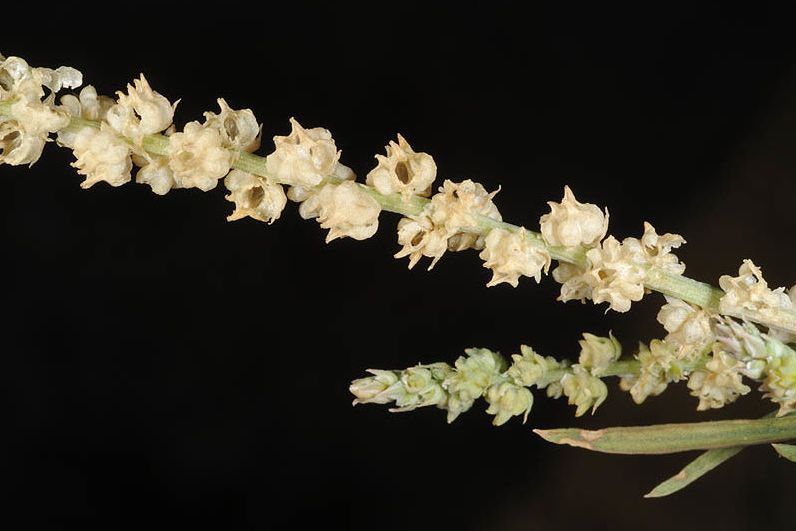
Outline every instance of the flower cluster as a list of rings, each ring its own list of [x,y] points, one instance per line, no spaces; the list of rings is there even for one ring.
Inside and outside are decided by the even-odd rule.
[[[370,370],[371,376],[353,381],[349,389],[356,398],[354,403],[397,403],[391,411],[405,411],[419,407],[431,405],[448,411],[448,422],[452,422],[462,413],[471,409],[477,399],[484,398],[488,404],[487,413],[494,415],[494,425],[502,425],[514,416],[522,416],[525,421],[533,403],[533,396],[528,388],[546,389],[547,397],[567,397],[569,404],[576,407],[576,416],[581,416],[590,410],[594,412],[607,397],[608,390],[601,378],[607,374],[621,355],[621,347],[612,334],[605,338],[585,333],[581,345],[579,363],[572,365],[565,361],[560,362],[551,357],[543,357],[528,346],[521,346],[520,353],[512,354],[510,366],[499,353],[483,348],[466,349],[467,356],[458,357],[453,368],[443,363],[420,365],[401,371]],[[428,375],[423,386],[407,387],[410,376],[420,369],[429,371],[432,367],[437,371]]]
[[[681,236],[673,234],[658,235],[653,226],[645,221],[643,234],[640,239],[626,238],[621,242],[611,235],[600,241],[607,227],[608,217],[607,210],[604,217],[595,205],[581,205],[567,187],[561,204],[551,203],[552,212],[542,217],[543,237],[547,232],[546,242],[550,244],[562,241],[562,235],[577,234],[584,241],[580,244],[587,247],[586,256],[588,267],[580,267],[573,264],[563,263],[553,271],[553,277],[562,284],[559,301],[592,299],[595,303],[607,302],[610,309],[619,312],[627,312],[633,303],[641,300],[646,291],[644,284],[649,268],[654,267],[662,271],[681,275],[685,267],[671,251],[686,242]],[[566,208],[560,205],[578,205]]]
[[[63,88],[76,88],[82,84],[82,73],[70,67],[61,67],[54,69],[30,67],[26,61],[18,57],[5,58],[0,54],[0,102],[9,105],[9,116],[0,117],[0,164],[19,165],[31,165],[39,159],[50,134],[66,128],[70,121],[69,114],[55,104],[55,94]]]

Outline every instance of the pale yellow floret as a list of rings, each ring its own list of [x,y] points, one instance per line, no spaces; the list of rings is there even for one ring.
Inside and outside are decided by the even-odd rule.
[[[546,274],[551,264],[550,254],[543,248],[532,244],[527,237],[526,231],[522,227],[517,233],[497,228],[491,230],[487,235],[484,241],[484,248],[478,256],[484,261],[484,267],[492,269],[493,275],[487,286],[493,286],[502,282],[506,282],[512,286],[517,287],[520,276],[532,277],[539,283],[543,270]]]
[[[733,402],[740,396],[750,392],[751,388],[743,384],[741,371],[744,365],[732,356],[718,349],[714,349],[713,355],[703,369],[696,370],[691,374],[687,384],[692,396],[699,398],[698,410],[716,409]]]
[[[232,153],[223,146],[221,135],[216,128],[206,126],[195,121],[187,124],[182,132],[173,133],[170,138],[169,166],[173,173],[177,188],[189,188],[196,187],[203,191],[208,191],[216,187],[218,180],[224,177],[230,169],[232,160]]]
[[[420,214],[402,219],[398,226],[398,241],[403,247],[394,257],[398,258],[410,256],[409,269],[415,265],[421,256],[431,257],[430,270],[447,250],[456,251],[472,248],[480,250],[484,245],[484,235],[472,231],[477,225],[479,216],[488,217],[495,220],[501,220],[500,214],[492,200],[497,191],[488,193],[481,184],[468,180],[456,183],[447,179]]]
[[[109,125],[120,134],[129,139],[138,146],[142,145],[144,136],[162,132],[168,128],[171,124],[177,103],[171,104],[168,99],[152,89],[142,73],[139,78],[127,85],[127,94],[117,90],[117,103],[107,111],[106,120]]]
[[[707,312],[698,307],[693,306],[681,300],[666,296],[667,303],[663,305],[657,315],[657,319],[663,326],[668,333],[664,340],[669,344],[677,348],[677,358],[682,359],[693,358],[705,350],[707,346],[713,343],[715,338],[711,325],[711,317]]]
[[[129,145],[112,129],[105,124],[99,129],[88,127],[84,128],[78,132],[74,139],[74,153],[76,160],[72,165],[81,175],[85,175],[86,179],[81,183],[81,188],[88,188],[100,181],[104,181],[115,187],[131,181],[131,174],[132,164]]]
[[[721,276],[719,282],[721,289],[726,292],[720,301],[719,308],[722,313],[733,315],[741,314],[744,310],[748,310],[765,314],[777,309],[791,309],[794,305],[783,287],[771,290],[762,275],[761,269],[748,259],[743,261],[739,269],[739,274],[736,278],[729,275]]]
[[[388,194],[399,193],[405,201],[412,195],[430,196],[432,184],[436,176],[436,165],[430,154],[414,152],[408,142],[399,134],[397,144],[393,140],[385,148],[388,156],[378,155],[374,156],[378,162],[377,166],[366,175],[366,184],[373,187],[382,194]]]
[[[320,184],[323,179],[333,174],[337,165],[340,156],[330,132],[323,128],[304,129],[295,119],[291,118],[292,131],[288,136],[274,136],[275,151],[266,157],[266,168],[269,174],[281,183],[308,188]]]
[[[576,246],[581,245],[589,247],[597,245],[607,232],[609,217],[607,209],[604,214],[597,205],[580,203],[575,197],[569,186],[565,186],[563,199],[560,203],[548,202],[551,212],[542,216],[540,220],[541,233],[547,244],[554,246]]]
[[[235,151],[252,152],[259,148],[261,127],[250,109],[232,110],[222,97],[217,100],[220,109],[220,113],[204,112],[205,122],[208,127],[216,128],[221,135],[223,147]]]
[[[282,186],[276,183],[269,182],[267,179],[238,170],[232,170],[225,178],[225,186],[230,192],[225,198],[235,204],[235,210],[226,220],[231,221],[248,217],[271,224],[279,218],[287,202],[287,198]]]
[[[299,212],[304,219],[318,218],[321,227],[329,230],[326,240],[327,243],[337,238],[348,237],[358,240],[370,238],[376,231],[378,227],[378,219],[381,208],[374,198],[359,185],[352,181],[345,181],[339,184],[331,183],[325,184],[301,204]]]

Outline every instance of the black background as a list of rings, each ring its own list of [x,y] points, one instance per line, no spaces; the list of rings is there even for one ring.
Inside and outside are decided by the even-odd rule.
[[[422,361],[454,361],[467,346],[486,346],[512,354],[521,342],[558,357],[575,357],[580,332],[615,333],[627,348],[663,334],[653,318],[663,299],[655,293],[621,316],[590,305],[554,303],[558,287],[551,279],[485,289],[489,275],[473,252],[446,255],[431,273],[394,259],[396,216],[383,215],[380,233],[367,242],[337,241],[327,246],[317,224],[300,220],[293,203],[272,227],[250,220],[227,223],[224,192],[175,191],[162,198],[137,185],[80,190],[69,152],[50,146],[34,168],[2,166],[0,201],[3,282],[0,369],[2,518],[24,517],[28,529],[137,529],[143,526],[298,529],[313,521],[321,528],[358,530],[707,529],[787,528],[792,525],[794,464],[778,459],[769,447],[751,448],[671,499],[645,500],[640,496],[694,456],[633,457],[602,455],[542,443],[531,427],[602,426],[757,416],[772,408],[755,392],[722,411],[699,414],[683,383],[638,408],[612,382],[610,398],[594,416],[574,420],[571,407],[538,394],[529,421],[493,428],[481,402],[449,427],[438,409],[390,416],[382,406],[351,407],[347,384],[370,367],[401,368]],[[763,8],[735,10],[712,3],[631,10],[558,4],[491,2],[433,8],[393,2],[353,8],[341,4],[161,5],[122,2],[95,9],[79,3],[3,19],[2,51],[41,66],[75,65],[101,93],[110,94],[144,71],[155,89],[180,102],[176,123],[197,119],[223,95],[234,108],[250,107],[264,124],[265,138],[288,132],[288,117],[331,130],[347,164],[364,177],[387,141],[401,131],[416,149],[433,154],[443,178],[480,180],[489,190],[504,187],[496,200],[505,219],[533,227],[568,183],[581,199],[610,207],[612,235],[639,236],[644,219],[689,241],[679,254],[693,277],[716,283],[719,274],[734,273],[743,258],[754,258],[775,287],[793,282],[793,211],[796,165],[796,39],[789,14]]]

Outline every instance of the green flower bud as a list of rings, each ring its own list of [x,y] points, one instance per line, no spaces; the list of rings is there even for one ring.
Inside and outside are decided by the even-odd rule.
[[[587,333],[583,333],[583,339],[578,341],[581,347],[579,359],[579,364],[590,371],[592,375],[598,376],[603,373],[609,365],[619,359],[622,352],[621,345],[609,331],[609,337],[602,337]]]
[[[520,385],[527,386],[535,385],[539,388],[545,388],[550,382],[545,379],[549,371],[562,368],[566,366],[566,362],[559,362],[551,357],[544,357],[535,352],[531,347],[522,344],[521,348],[521,354],[516,354],[512,355],[513,365],[507,370],[507,375]]]
[[[395,400],[395,393],[386,392],[393,387],[399,380],[398,374],[394,371],[370,369],[366,372],[370,372],[373,376],[363,378],[355,380],[350,384],[349,391],[356,397],[353,403],[355,405],[361,403],[370,403],[385,404]]]
[[[571,373],[567,373],[561,380],[564,395],[568,397],[568,403],[577,407],[575,415],[578,417],[583,415],[591,408],[593,413],[597,408],[607,397],[608,392],[607,387],[601,379],[591,375],[583,366],[575,365]]]
[[[447,377],[443,383],[443,387],[450,395],[446,406],[448,410],[448,422],[452,422],[461,413],[470,409],[476,399],[482,396],[485,391],[492,383],[506,369],[506,362],[500,354],[487,349],[472,348],[465,350],[467,356],[459,357],[455,363],[456,372]]]
[[[508,421],[512,416],[523,415],[523,422],[525,422],[533,404],[533,397],[530,391],[524,387],[518,386],[510,382],[504,382],[490,386],[486,392],[486,400],[490,403],[486,413],[495,415],[493,422],[494,426],[499,426]]]

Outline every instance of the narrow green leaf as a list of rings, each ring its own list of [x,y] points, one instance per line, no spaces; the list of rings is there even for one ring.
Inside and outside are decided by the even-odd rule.
[[[779,455],[791,461],[796,462],[796,445],[780,444],[772,444],[772,445]]]
[[[703,453],[685,467],[678,473],[660,484],[644,496],[646,498],[654,498],[667,496],[676,492],[684,488],[719,465],[741,452],[744,448],[742,445],[737,447],[723,448],[709,450]]]
[[[645,426],[607,428],[599,430],[584,430],[575,428],[544,430],[533,430],[547,441],[601,452],[625,454],[662,454],[698,450],[704,450],[778,442],[796,438],[796,415],[775,418],[766,418],[751,420],[732,420],[692,423]]]

